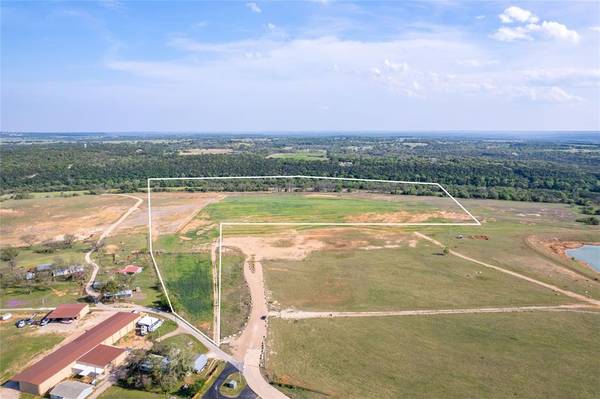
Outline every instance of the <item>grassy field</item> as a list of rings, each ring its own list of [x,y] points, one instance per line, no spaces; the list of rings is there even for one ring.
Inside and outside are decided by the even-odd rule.
[[[249,314],[251,303],[249,291],[244,278],[243,272],[244,256],[238,251],[228,250],[223,253],[222,266],[221,311],[221,335],[224,337],[237,333],[243,326]]]
[[[459,228],[455,227],[423,229],[419,230],[433,237],[455,250],[483,261],[509,269],[578,293],[600,299],[600,273],[567,258],[563,258],[547,250],[541,245],[535,243],[536,240],[591,241],[600,241],[600,226],[587,226],[574,222],[577,217],[575,210],[565,205],[515,202],[504,201],[463,200],[465,206],[484,222],[481,227]],[[489,240],[456,239],[457,234],[470,235],[486,235]],[[571,270],[576,273],[564,273],[565,269]]]
[[[189,318],[189,320],[205,331],[212,330],[213,304],[212,275],[210,253],[197,253],[191,254],[181,253],[179,254],[160,254],[156,259],[162,273],[173,304],[177,311]]]
[[[570,298],[556,295],[549,290],[493,270],[482,267],[453,256],[441,255],[439,247],[421,240],[414,248],[406,244],[400,248],[363,250],[329,250],[314,252],[302,261],[279,260],[264,262],[266,284],[272,295],[271,299],[278,302],[282,308],[293,307],[304,310],[374,311],[383,310],[480,307],[572,303]]]
[[[301,151],[281,153],[274,153],[267,156],[267,158],[282,159],[288,159],[304,161],[324,161],[328,160],[327,153],[325,150],[314,150],[312,151]]]
[[[39,335],[35,334],[36,328],[30,328],[18,329],[14,326],[15,316],[13,319],[0,323],[0,385],[8,379],[21,370],[23,366],[35,357],[46,351],[51,349],[65,338],[58,334],[47,334]]]
[[[292,321],[272,320],[269,340],[267,369],[271,377],[278,381],[324,392],[336,398],[388,398],[407,397],[430,398],[582,398],[596,398],[600,388],[598,373],[600,314],[541,312],[538,313],[402,317]],[[285,390],[294,398],[321,398],[325,396],[301,390]]]
[[[200,216],[204,217],[206,212],[213,221],[228,221],[247,222],[252,221],[273,222],[277,221],[292,222],[345,222],[348,217],[372,213],[383,214],[403,211],[413,213],[439,210],[439,208],[425,201],[420,201],[410,197],[397,196],[384,199],[372,199],[361,197],[338,196],[331,194],[322,196],[314,195],[277,193],[279,194],[254,194],[231,196],[226,198],[222,201],[209,205]],[[452,206],[450,200],[446,198],[448,207]]]

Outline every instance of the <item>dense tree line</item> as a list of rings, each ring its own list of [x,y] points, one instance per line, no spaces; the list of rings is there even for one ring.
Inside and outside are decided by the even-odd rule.
[[[598,202],[600,198],[600,149],[593,146],[584,151],[564,149],[565,144],[517,143],[491,143],[483,141],[457,141],[444,143],[437,140],[421,140],[421,145],[414,146],[405,140],[368,138],[276,138],[238,139],[228,138],[197,140],[107,142],[83,142],[45,143],[28,145],[4,144],[0,147],[2,172],[0,176],[1,192],[25,196],[24,192],[42,191],[95,190],[116,189],[131,191],[145,189],[147,177],[275,175],[307,175],[438,182],[446,187],[452,194],[465,198],[486,198],[552,202]],[[300,151],[310,149],[326,149],[327,161],[311,161],[266,158],[269,153],[281,151]],[[233,154],[209,155],[180,155],[179,150],[187,148],[224,148],[232,148]],[[246,182],[243,189],[254,190],[261,188],[261,183]],[[427,194],[422,191],[415,194]]]

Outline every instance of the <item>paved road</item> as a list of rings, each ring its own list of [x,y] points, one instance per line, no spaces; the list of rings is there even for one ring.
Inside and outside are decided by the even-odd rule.
[[[224,396],[219,393],[219,388],[230,374],[238,370],[232,365],[228,364],[215,381],[212,386],[202,397],[202,399],[223,399],[228,397]],[[243,391],[236,397],[239,399],[256,399],[257,396],[247,385]]]
[[[488,308],[452,309],[413,310],[389,311],[381,311],[343,312],[305,311],[292,309],[280,311],[271,311],[268,316],[284,319],[302,319],[325,318],[374,317],[397,316],[432,315],[461,314],[488,313],[503,313],[520,312],[543,311],[555,311],[559,310],[566,311],[585,311],[585,309],[598,309],[598,307],[593,305],[575,304],[569,305],[547,306],[500,307]]]
[[[578,300],[589,303],[596,306],[600,306],[600,301],[575,293],[535,279],[513,271],[497,266],[486,263],[464,255],[453,250],[449,250],[449,253],[468,261],[476,263],[482,266],[496,270],[533,283]],[[416,235],[437,245],[442,248],[446,247],[442,243],[430,237],[418,232],[415,232]]]
[[[143,201],[143,199],[133,196],[125,194],[104,194],[107,195],[117,195],[130,198],[135,199],[136,203],[125,212],[117,221],[112,224],[102,233],[97,241],[98,244],[107,237],[128,217],[136,210],[137,210]],[[86,285],[85,290],[88,295],[97,298],[100,294],[91,287],[96,278],[97,274],[99,270],[99,266],[92,260],[91,256],[96,249],[95,246],[85,254],[85,259],[86,263],[92,266],[93,270],[90,279]]]

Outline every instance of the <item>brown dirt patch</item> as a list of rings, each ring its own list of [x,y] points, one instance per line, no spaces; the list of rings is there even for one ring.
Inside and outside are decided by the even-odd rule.
[[[346,217],[345,220],[349,222],[366,223],[418,223],[427,222],[429,219],[436,218],[448,219],[450,221],[457,221],[470,220],[470,217],[466,214],[457,212],[441,211],[435,211],[424,213],[413,213],[405,211],[397,211],[399,212],[385,213],[368,213]]]
[[[20,246],[25,244],[20,238],[25,235],[34,235],[36,243],[51,239],[59,239],[66,234],[72,234],[81,240],[100,233],[121,216],[133,203],[132,198],[108,195],[91,196],[66,198],[42,198],[26,200],[10,200],[5,203],[6,208],[0,208],[3,212],[0,228],[0,245],[13,245]]]
[[[472,235],[467,238],[474,240],[489,240],[489,237],[486,235]]]
[[[166,234],[171,234],[179,232],[184,233],[189,230],[186,226],[194,221],[197,215],[203,208],[212,203],[217,202],[225,198],[228,194],[216,193],[163,192],[152,193],[152,211],[153,235]],[[148,222],[148,214],[147,201],[144,201],[139,211],[134,213],[120,225],[117,231],[120,232],[132,230],[138,230],[140,227],[147,228]]]

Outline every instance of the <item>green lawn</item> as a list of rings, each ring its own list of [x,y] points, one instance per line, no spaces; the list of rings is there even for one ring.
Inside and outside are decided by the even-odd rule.
[[[167,254],[156,255],[156,260],[163,276],[172,302],[176,310],[205,331],[212,330],[213,304],[212,273],[210,253],[191,253]]]
[[[171,393],[157,393],[125,388],[119,386],[113,385],[109,389],[99,396],[100,399],[169,399],[175,396]]]
[[[177,323],[172,320],[168,319],[164,319],[163,323],[159,328],[159,329],[152,332],[147,335],[147,339],[152,340],[150,341],[155,341],[161,337],[170,333],[176,330],[178,326]]]
[[[223,253],[222,266],[221,317],[221,334],[223,338],[238,332],[244,325],[250,311],[251,302],[248,288],[245,281],[243,272],[244,256],[238,251],[228,250]]]
[[[293,307],[304,310],[374,311],[380,310],[460,308],[494,306],[535,305],[573,303],[570,298],[556,295],[551,291],[500,272],[488,269],[450,255],[441,255],[439,248],[425,241],[419,241],[415,248],[405,244],[399,248],[364,250],[345,249],[317,251],[300,261],[280,260],[264,262],[265,277],[267,288],[282,308]]]
[[[269,375],[277,381],[324,392],[336,398],[395,398],[399,397],[428,398],[580,398],[596,398],[600,389],[598,374],[600,314],[540,312],[534,313],[457,315],[290,321],[271,319],[267,367]],[[300,390],[285,390],[294,398],[320,398],[324,396]]]
[[[53,348],[57,344],[63,340],[63,336],[56,334],[46,334],[40,335],[34,334],[36,327],[27,327],[22,329],[18,329],[13,325],[17,318],[16,316],[8,321],[0,322],[0,384],[1,384],[18,372],[31,360],[38,355]]]
[[[179,348],[195,355],[206,353],[208,350],[204,345],[191,335],[187,334],[179,334],[161,341],[160,344]]]

